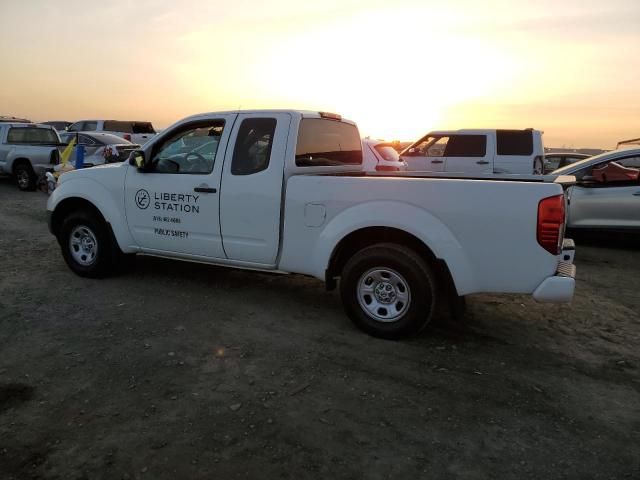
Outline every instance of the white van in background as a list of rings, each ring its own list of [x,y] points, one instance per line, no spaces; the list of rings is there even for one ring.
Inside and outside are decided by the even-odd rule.
[[[401,158],[407,163],[409,171],[424,171],[477,174],[542,174],[544,170],[544,149],[541,131],[532,129],[518,130],[495,130],[463,129],[465,130],[432,131],[401,152]]]
[[[151,122],[135,121],[99,120],[83,120],[74,123],[67,128],[67,132],[93,132],[108,133],[116,135],[130,142],[140,145],[144,144],[157,134]]]

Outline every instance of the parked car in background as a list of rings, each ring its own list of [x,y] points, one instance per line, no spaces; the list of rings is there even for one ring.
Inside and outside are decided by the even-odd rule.
[[[156,133],[151,122],[135,121],[101,120],[84,120],[73,123],[66,130],[70,132],[93,132],[110,133],[116,135],[129,141],[140,145],[144,144],[156,135]]]
[[[0,123],[34,123],[30,121],[32,120],[10,116],[0,116]]]
[[[14,177],[20,190],[32,190],[36,188],[38,176],[43,175],[46,170],[52,168],[59,160],[59,149],[61,145],[60,137],[54,128],[47,125],[27,123],[0,123],[0,172]]]
[[[400,159],[400,156],[391,143],[378,140],[366,139],[362,139],[363,159],[363,171],[405,171],[407,167],[406,163]]]
[[[466,130],[432,131],[401,152],[401,159],[407,163],[409,171],[425,171],[473,174],[542,174],[544,169],[543,159],[544,151],[541,131],[532,129],[518,130]]]
[[[60,135],[63,143],[68,144],[75,138],[76,140],[76,145],[81,145],[85,148],[84,166],[87,167],[109,163],[119,162],[128,159],[131,152],[141,147],[115,135],[106,133],[81,133],[67,132]],[[75,146],[71,158],[75,160]]]
[[[639,179],[640,165],[640,148],[634,148],[609,152],[580,161],[554,171],[553,175],[572,175],[576,177],[577,184],[569,188],[568,227],[575,228],[613,230],[626,229],[640,229],[640,183]]]
[[[559,168],[561,168],[576,162],[590,157],[590,155],[580,153],[568,152],[549,152],[544,155],[544,173],[546,174],[550,173]]]
[[[66,131],[68,127],[72,125],[72,122],[64,121],[45,121],[47,122],[42,122],[42,124],[49,125],[55,128],[58,132],[62,132]]]

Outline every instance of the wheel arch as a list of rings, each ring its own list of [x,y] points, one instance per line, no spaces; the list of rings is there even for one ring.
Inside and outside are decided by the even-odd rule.
[[[10,169],[12,174],[15,174],[15,171],[16,167],[22,164],[27,164],[33,171],[33,167],[29,158],[25,157],[17,157],[11,160],[11,165]]]
[[[57,236],[64,219],[70,212],[79,209],[86,209],[94,213],[105,222],[114,240],[122,252],[131,253],[136,250],[132,248],[133,242],[125,221],[124,207],[115,200],[101,184],[85,178],[76,180],[68,180],[64,182],[55,189],[49,198],[47,209],[50,214],[50,231]]]
[[[370,226],[353,231],[344,237],[333,249],[325,275],[327,288],[332,290],[336,285],[336,280],[340,275],[347,261],[357,252],[372,245],[383,243],[393,243],[405,246],[416,252],[423,260],[434,268],[438,277],[442,279],[447,289],[453,292],[457,291],[447,263],[442,259],[437,258],[433,251],[424,242],[414,235],[402,229],[384,226]]]
[[[87,210],[94,214],[108,225],[109,223],[102,214],[100,210],[90,201],[84,198],[78,197],[69,197],[60,201],[56,206],[51,215],[51,228],[52,232],[56,237],[60,232],[61,227],[64,220],[71,212],[79,210]]]
[[[416,206],[399,202],[379,201],[359,205],[344,211],[329,222],[315,241],[315,276],[325,279],[329,288],[333,287],[346,261],[355,251],[377,243],[396,243],[408,246],[434,267],[452,287],[458,295],[464,295],[477,289],[471,266],[462,247],[453,233],[444,223],[427,211]]]

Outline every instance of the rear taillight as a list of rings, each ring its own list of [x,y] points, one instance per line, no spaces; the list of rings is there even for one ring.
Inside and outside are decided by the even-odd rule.
[[[564,195],[562,194],[543,199],[539,203],[538,208],[537,231],[537,240],[540,245],[551,254],[556,255],[560,254],[564,231],[565,213],[565,204]]]
[[[376,165],[376,171],[396,171],[394,172],[400,171],[400,168],[398,167],[386,165],[378,165],[380,164]]]
[[[124,134],[123,137],[125,140],[130,141],[131,141],[131,137],[132,138],[130,134]]]

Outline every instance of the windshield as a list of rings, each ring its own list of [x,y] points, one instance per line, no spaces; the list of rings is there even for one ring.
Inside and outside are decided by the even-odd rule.
[[[587,165],[594,160],[596,164],[598,159],[606,159],[609,157],[611,157],[613,152],[606,152],[601,154],[591,157],[584,159],[561,168],[553,171],[552,174],[563,174],[572,172],[579,169],[583,166]]]

